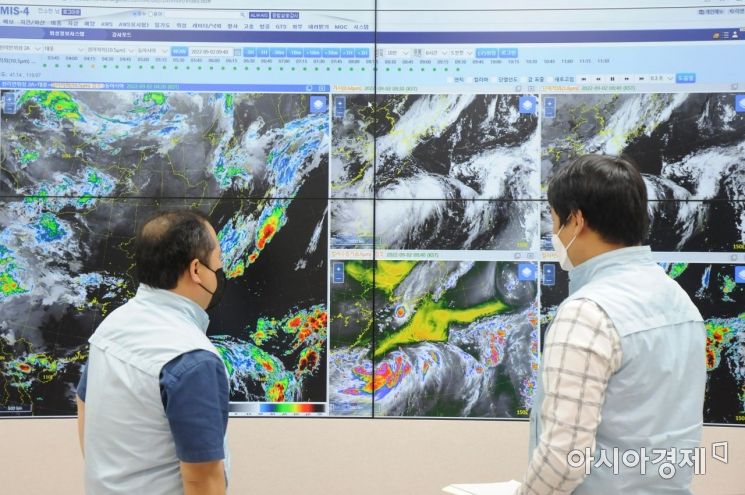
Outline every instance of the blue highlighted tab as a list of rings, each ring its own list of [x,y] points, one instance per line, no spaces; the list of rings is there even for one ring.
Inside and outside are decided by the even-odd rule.
[[[345,272],[344,271],[344,262],[334,262],[332,271],[333,275],[333,284],[340,284],[344,283]]]
[[[292,58],[302,58],[303,56],[303,49],[299,48],[288,48],[287,51],[287,57]]]
[[[476,53],[476,58],[499,58],[499,50],[496,48],[477,48]]]
[[[256,50],[257,49],[253,48],[244,47],[243,50],[243,57],[249,58],[253,58],[256,57]]]
[[[734,269],[735,274],[734,272],[735,283],[740,284],[741,284],[745,283],[745,266],[735,266]]]
[[[172,46],[171,49],[171,56],[176,57],[188,57],[189,53],[189,50],[187,46]]]
[[[499,58],[518,58],[518,49],[516,48],[503,48],[499,49]]]
[[[310,113],[323,113],[327,112],[328,106],[328,100],[327,96],[321,95],[314,95],[310,97]]]
[[[358,48],[356,49],[355,50],[355,58],[369,58],[370,56],[370,50],[367,48]]]
[[[264,47],[260,48],[257,48],[256,51],[258,57],[269,58],[271,55],[271,49],[269,48]]]
[[[556,114],[556,97],[544,97],[542,101],[543,101],[543,114],[545,118],[555,118]]]
[[[284,48],[271,48],[270,51],[270,56],[273,58],[285,58],[287,54],[287,50]]]
[[[322,56],[322,50],[319,48],[305,48],[303,53],[305,58],[321,58]]]
[[[524,114],[535,114],[537,109],[537,102],[536,97],[532,96],[521,96],[519,99],[519,113]]]
[[[735,95],[735,111],[739,113],[744,113],[745,111],[745,94],[738,94],[740,95]]]
[[[355,49],[351,48],[342,48],[340,51],[341,58],[354,58],[355,56]]]
[[[536,265],[532,263],[518,263],[518,280],[523,281],[536,281]]]
[[[336,48],[324,48],[322,52],[324,58],[339,58],[340,56],[340,49]]]
[[[547,263],[542,265],[542,284],[548,286],[555,286],[556,265],[552,263]]]
[[[676,83],[681,84],[691,84],[696,82],[696,74],[694,73],[677,73],[676,76]]]

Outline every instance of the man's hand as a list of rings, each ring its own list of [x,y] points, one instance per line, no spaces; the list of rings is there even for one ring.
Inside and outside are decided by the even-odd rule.
[[[224,473],[224,464],[222,460],[209,462],[195,463],[180,462],[180,467],[183,483],[184,491],[184,495],[224,495],[226,492],[226,485]]]
[[[80,447],[84,457],[84,430],[85,408],[85,403],[79,398],[81,397],[76,396],[77,408],[77,424],[79,440]]]

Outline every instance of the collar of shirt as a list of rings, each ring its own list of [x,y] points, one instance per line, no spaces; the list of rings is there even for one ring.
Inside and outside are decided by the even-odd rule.
[[[168,290],[155,288],[141,283],[138,288],[135,298],[144,302],[156,305],[161,308],[167,308],[182,313],[195,322],[199,329],[206,334],[207,328],[209,324],[209,317],[205,310],[203,309],[193,301],[185,297]]]
[[[608,273],[612,271],[630,264],[654,264],[650,246],[632,246],[613,250],[594,257],[586,261],[573,269],[569,271],[569,291],[570,295],[574,293],[599,275]]]

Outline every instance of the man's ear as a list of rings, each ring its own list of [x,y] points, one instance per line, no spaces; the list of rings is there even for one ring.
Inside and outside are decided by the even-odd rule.
[[[572,212],[572,221],[575,226],[577,230],[577,234],[581,233],[584,229],[586,221],[583,214],[581,210],[577,209]]]
[[[198,284],[202,283],[199,273],[199,267],[200,263],[198,259],[195,258],[190,262],[188,270],[189,278],[194,282]]]

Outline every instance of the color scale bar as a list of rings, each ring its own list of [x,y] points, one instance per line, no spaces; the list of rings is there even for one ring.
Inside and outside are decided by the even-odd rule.
[[[271,404],[260,404],[260,413],[281,413],[286,414],[309,413],[322,413],[326,412],[326,404],[295,403],[275,403]]]
[[[327,411],[327,404],[323,403],[268,403],[246,402],[230,402],[229,411],[231,415],[242,416],[257,416],[269,414],[273,415],[282,414],[290,415],[305,414],[325,414]]]

